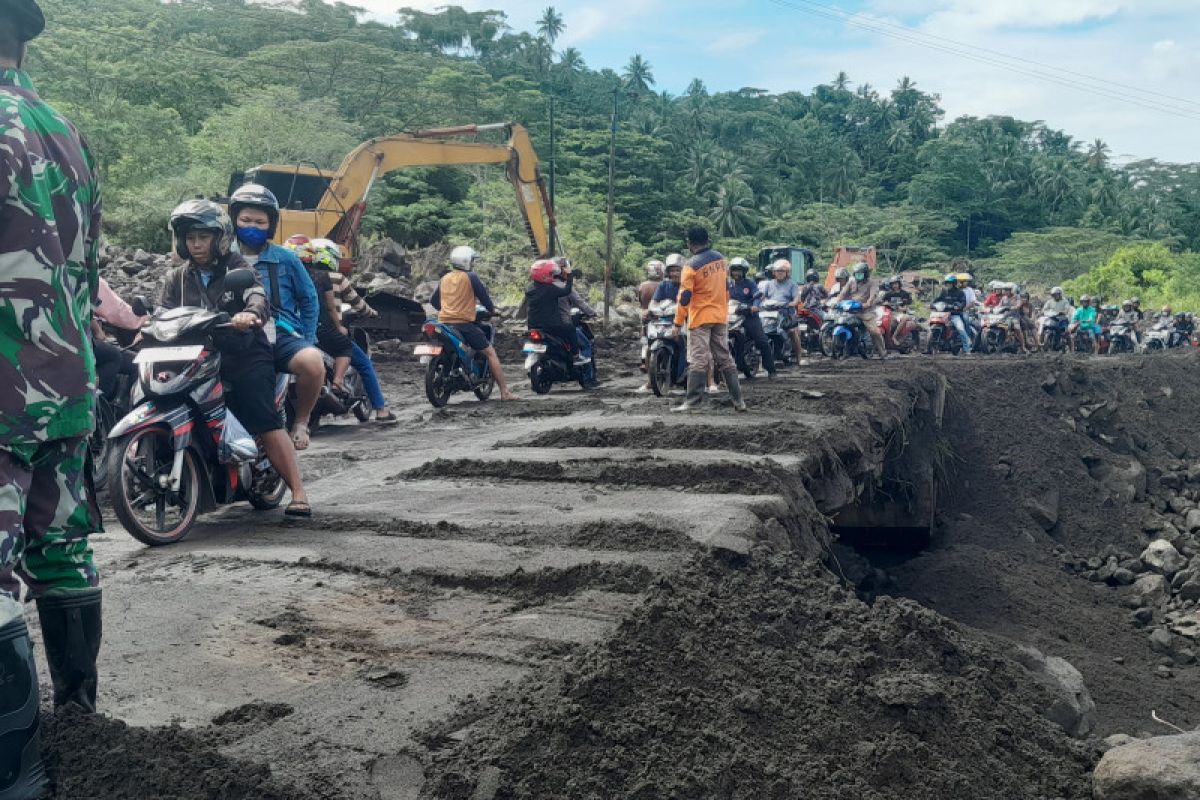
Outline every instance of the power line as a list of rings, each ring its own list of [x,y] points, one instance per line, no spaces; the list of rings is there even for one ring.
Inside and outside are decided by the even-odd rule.
[[[883,36],[982,63],[1070,88],[1138,106],[1151,110],[1200,121],[1200,110],[1194,111],[1166,105],[1148,98],[1134,96],[1118,91],[1085,84],[1075,80],[1019,66],[965,49],[968,45],[953,47],[941,45],[922,38],[923,34],[901,26],[895,26],[906,33],[897,33],[875,24],[816,3],[810,3],[808,8],[795,3],[807,3],[809,0],[768,0],[774,4],[800,12],[829,19],[876,33]]]
[[[1065,67],[1053,65],[974,44],[969,45],[950,38],[900,25],[881,19],[871,19],[869,24],[885,28],[920,38],[939,41],[955,47],[969,47],[975,51],[986,53],[999,58],[1070,75],[1089,83],[1107,84],[1141,94],[1149,95],[1195,107],[1200,111],[1200,101],[1193,100],[1159,92],[1149,89],[1106,79],[1101,80],[1087,74],[1074,71]],[[859,16],[810,0],[791,0],[797,3],[834,14],[844,21],[859,19]]]

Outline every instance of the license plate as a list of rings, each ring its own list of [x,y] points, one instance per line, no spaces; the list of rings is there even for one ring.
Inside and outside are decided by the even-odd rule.
[[[801,323],[797,326],[797,330],[801,332],[807,332],[809,329],[809,325]]]
[[[548,347],[544,344],[540,344],[526,343],[523,348],[523,352],[528,353],[545,353]]]
[[[436,345],[421,344],[414,347],[414,354],[418,356],[436,356],[441,354],[443,347]]]
[[[140,364],[188,361],[193,361],[203,352],[203,346],[198,345],[180,346],[143,349],[134,357],[134,362]]]

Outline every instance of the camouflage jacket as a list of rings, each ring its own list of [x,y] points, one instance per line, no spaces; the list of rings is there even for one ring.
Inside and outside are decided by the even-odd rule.
[[[13,69],[0,70],[0,268],[0,447],[28,455],[42,442],[87,435],[93,426],[95,366],[89,335],[93,299],[97,296],[101,201],[94,158],[73,125],[40,99],[25,72]]]

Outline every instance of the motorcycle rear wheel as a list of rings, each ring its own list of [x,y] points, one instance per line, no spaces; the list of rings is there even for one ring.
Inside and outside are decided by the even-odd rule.
[[[761,364],[761,355],[756,347],[753,343],[745,342],[742,359],[743,365],[742,371],[748,379],[753,378],[759,371]]]
[[[253,484],[246,489],[246,496],[248,501],[255,509],[264,511],[276,509],[282,503],[287,487],[281,476],[272,466],[268,470],[255,476]]]
[[[455,356],[449,353],[443,353],[430,361],[427,367],[425,377],[425,390],[428,401],[436,408],[441,408],[445,406],[453,392],[451,383],[453,364]]]
[[[110,493],[115,513],[123,526],[134,538],[150,546],[161,546],[179,542],[188,535],[197,518],[199,506],[199,467],[192,449],[184,450],[179,493],[174,493],[158,485],[160,477],[171,474],[174,451],[171,432],[162,427],[150,427],[121,437],[113,442],[109,455]],[[179,517],[177,521],[168,522],[168,514],[174,509]],[[153,520],[143,519],[142,515],[150,515],[153,505]]]
[[[477,354],[476,358],[485,360],[481,369],[487,370],[487,376],[484,381],[475,385],[472,390],[478,400],[482,402],[488,400],[491,395],[495,385],[495,376],[491,373],[486,361],[486,357]]]
[[[531,366],[529,373],[531,388],[535,393],[541,395],[548,394],[551,390],[553,383],[548,366],[545,361],[539,360]]]
[[[652,362],[649,375],[651,388],[655,395],[659,397],[665,396],[669,393],[672,383],[672,362],[670,350],[664,348],[654,352],[652,356]]]

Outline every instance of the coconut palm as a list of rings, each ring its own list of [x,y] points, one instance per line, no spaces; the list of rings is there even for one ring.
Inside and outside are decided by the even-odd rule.
[[[651,64],[639,54],[634,54],[622,72],[627,88],[642,93],[649,91],[649,87],[655,84]]]
[[[712,221],[720,236],[741,236],[752,232],[757,222],[758,213],[755,207],[753,192],[744,182],[735,178],[727,178],[721,185],[717,192],[716,205],[712,213]]]
[[[537,23],[537,29],[539,36],[552,45],[565,29],[565,25],[562,15],[558,13],[553,6],[549,6],[544,11]]]

